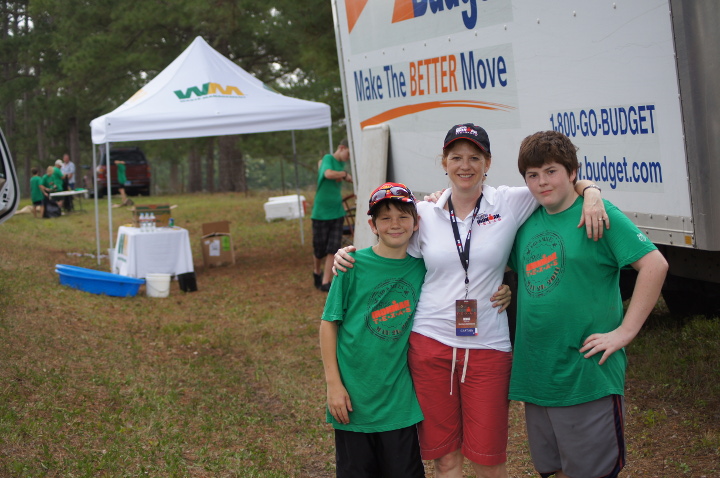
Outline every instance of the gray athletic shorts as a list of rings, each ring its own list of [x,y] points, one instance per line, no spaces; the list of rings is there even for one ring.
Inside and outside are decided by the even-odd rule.
[[[624,398],[619,395],[611,395],[597,400],[578,405],[563,407],[544,407],[529,403],[525,403],[526,423],[532,461],[539,474],[546,478],[561,470],[567,475],[573,478],[616,478],[626,461],[626,450],[624,438]]]

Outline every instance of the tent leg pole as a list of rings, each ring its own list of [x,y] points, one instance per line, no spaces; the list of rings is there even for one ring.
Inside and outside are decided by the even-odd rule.
[[[100,227],[99,222],[98,199],[97,167],[97,148],[93,143],[93,166],[92,164],[93,180],[94,209],[95,215],[95,221],[96,243],[96,255],[97,263],[99,266],[101,262],[100,253]]]
[[[109,254],[113,246],[113,232],[112,209],[112,205],[111,186],[112,182],[111,171],[110,144],[105,142],[106,150],[106,167],[107,189],[108,211],[109,246],[108,251]],[[111,256],[109,259],[112,268],[113,259]]]
[[[303,209],[303,205],[301,199],[299,185],[299,181],[298,162],[296,150],[295,132],[294,129],[291,133],[292,138],[293,158],[295,169],[296,191],[298,206],[299,220],[300,230],[301,244],[304,245],[304,240],[303,217],[304,214]]]

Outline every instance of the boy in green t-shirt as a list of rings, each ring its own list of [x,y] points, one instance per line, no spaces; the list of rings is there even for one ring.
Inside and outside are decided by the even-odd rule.
[[[378,238],[377,245],[355,252],[358,259],[354,268],[338,275],[332,283],[322,317],[320,329],[320,344],[327,386],[327,420],[335,429],[336,455],[336,472],[338,477],[425,477],[424,469],[420,454],[416,425],[423,417],[415,392],[407,363],[408,342],[412,322],[426,270],[422,259],[413,258],[406,253],[411,236],[419,228],[414,196],[407,187],[398,183],[385,183],[371,194],[368,223]]]
[[[39,186],[44,196],[43,200],[42,217],[55,217],[59,215],[57,213],[59,204],[51,198],[50,194],[59,190],[55,179],[55,167],[51,165],[47,167],[46,174],[42,176]]]
[[[114,162],[117,167],[117,174],[119,185],[118,190],[121,195],[121,206],[131,206],[135,203],[126,196],[125,184],[127,183],[126,170],[126,161],[116,160]]]
[[[56,159],[52,177],[55,185],[55,192],[61,192],[65,190],[63,176],[61,169],[63,163],[61,159]],[[56,200],[58,206],[62,209],[65,200],[61,198]]]
[[[311,214],[313,241],[313,278],[315,287],[324,292],[329,292],[332,279],[333,254],[341,247],[344,221],[346,213],[343,203],[342,194],[342,182],[352,182],[352,177],[344,168],[344,164],[351,158],[347,140],[343,139],[338,145],[336,151],[332,154],[326,154],[319,163],[317,189]]]
[[[37,218],[39,212],[39,217],[43,218],[43,200],[44,196],[43,192],[40,187],[42,180],[36,167],[32,167],[31,172],[32,176],[30,180],[30,184],[32,207],[34,217]]]
[[[606,226],[612,223],[599,242],[588,238],[584,229],[577,229],[577,218],[582,202],[574,188],[579,166],[575,146],[564,134],[547,130],[525,138],[520,147],[518,166],[530,191],[541,205],[518,230],[509,261],[510,267],[519,273],[517,322],[509,398],[524,402],[530,452],[536,470],[544,477],[616,477],[625,464],[624,416],[623,401],[626,360],[624,347],[632,341],[657,302],[668,266],[660,252],[617,207],[605,200]],[[632,266],[638,273],[633,295],[624,315],[619,286],[620,269]]]
[[[49,199],[49,194],[57,191],[56,184],[54,178],[54,166],[48,166],[46,170],[46,174],[41,177],[40,185],[39,186],[42,192],[46,199]]]

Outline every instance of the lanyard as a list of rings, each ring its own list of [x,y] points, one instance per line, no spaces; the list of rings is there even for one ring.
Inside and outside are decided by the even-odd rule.
[[[467,299],[469,288],[469,282],[468,271],[470,255],[471,234],[473,224],[479,211],[480,204],[483,195],[481,194],[474,209],[472,218],[464,246],[463,245],[460,236],[457,224],[457,220],[450,196],[448,199],[448,207],[450,215],[451,223],[460,260],[465,272],[465,299]]]

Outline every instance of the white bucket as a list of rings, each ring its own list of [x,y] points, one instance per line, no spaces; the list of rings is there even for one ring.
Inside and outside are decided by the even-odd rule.
[[[171,274],[153,273],[149,273],[146,277],[146,295],[149,297],[164,298],[169,296]]]

